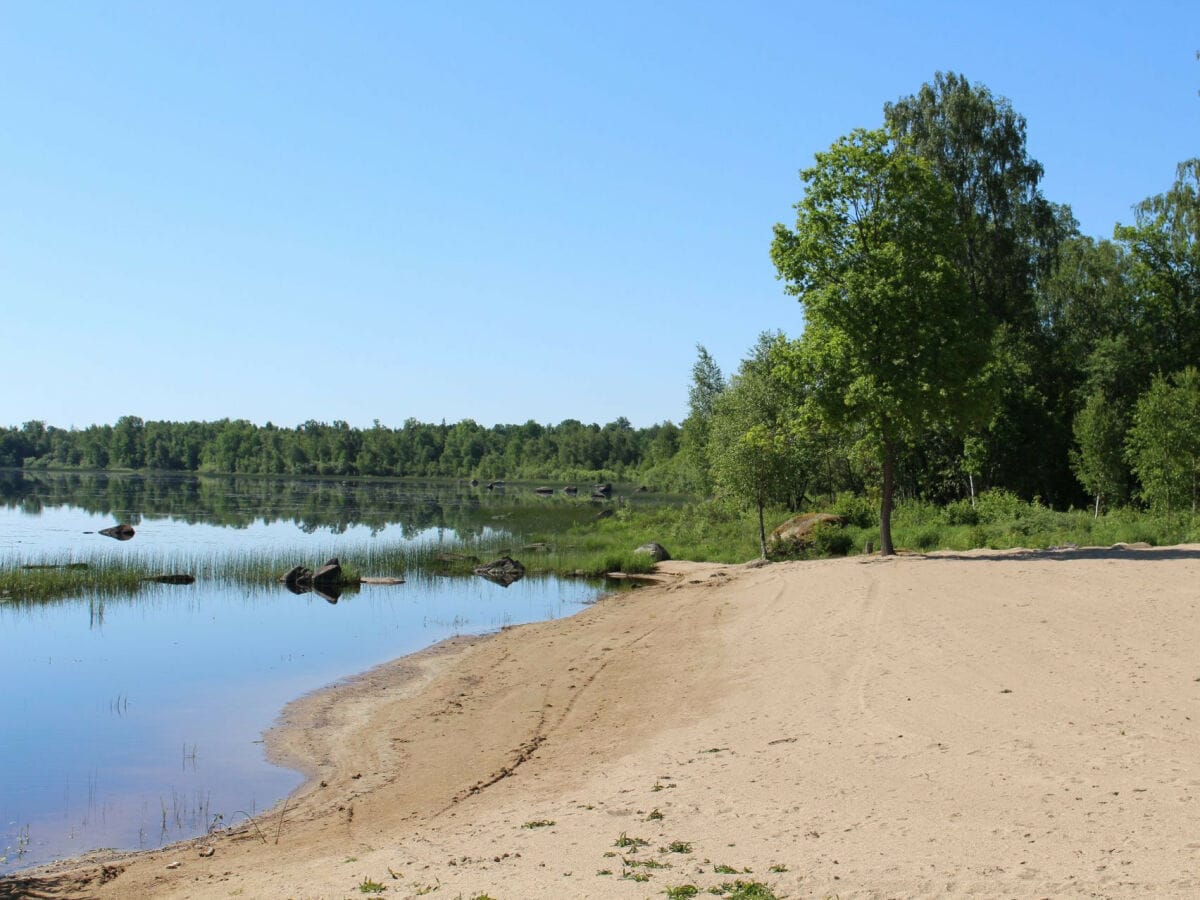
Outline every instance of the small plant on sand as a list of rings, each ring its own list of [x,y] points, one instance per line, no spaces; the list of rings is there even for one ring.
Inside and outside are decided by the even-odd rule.
[[[522,827],[529,830],[552,826],[556,824],[555,820],[542,819],[540,820],[534,820],[524,823]]]
[[[783,864],[773,864],[769,869],[770,872],[775,873],[783,873],[788,871],[788,867]]]
[[[694,897],[699,893],[699,888],[691,884],[678,885],[680,886],[667,887],[664,892],[670,900],[683,900]]]
[[[721,895],[728,900],[779,900],[776,894],[766,885],[760,882],[747,882],[740,879],[732,883],[726,882],[720,886]]]
[[[359,890],[364,894],[379,894],[386,891],[386,887],[381,883],[365,878],[359,886]]]
[[[629,836],[623,830],[613,845],[622,848],[630,848],[634,850],[640,847],[649,846],[649,841],[637,837]]]
[[[646,821],[664,820],[664,814],[657,808],[655,808],[646,816]]]
[[[721,864],[723,865],[715,865],[713,871],[717,874],[738,874],[738,870],[730,866]]]
[[[663,852],[668,852],[684,854],[690,854],[692,851],[692,845],[690,842],[678,841],[674,841],[664,848],[659,848]]]
[[[640,867],[646,869],[664,869],[671,868],[670,864],[660,862],[651,858],[642,860],[626,859],[621,859],[624,865],[630,867]]]

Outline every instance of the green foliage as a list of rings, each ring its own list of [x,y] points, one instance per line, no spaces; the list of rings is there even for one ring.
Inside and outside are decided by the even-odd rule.
[[[1191,366],[1169,379],[1156,377],[1149,391],[1138,400],[1128,438],[1128,453],[1131,464],[1141,483],[1141,494],[1154,508],[1168,512],[1189,506],[1194,515],[1200,502],[1200,371]]]
[[[829,511],[834,514],[842,517],[847,524],[861,528],[868,528],[878,521],[878,507],[865,497],[851,492],[844,491],[838,494]]]
[[[984,400],[982,374],[990,348],[991,321],[981,301],[970,292],[958,262],[963,256],[962,235],[955,225],[954,195],[928,163],[894,145],[888,132],[858,130],[818,155],[816,165],[801,174],[808,187],[800,204],[794,232],[777,224],[771,253],[780,274],[805,307],[806,329],[802,343],[812,372],[812,396],[827,423],[860,425],[879,449],[883,478],[881,548],[891,553],[890,518],[895,460],[899,447],[933,425],[962,429],[982,416]]]
[[[1115,501],[1121,500],[1128,471],[1123,456],[1123,445],[1127,423],[1119,408],[1108,400],[1098,388],[1089,397],[1084,406],[1076,416],[1073,431],[1079,449],[1071,454],[1072,468],[1080,482],[1088,492],[1096,497],[1096,514],[1098,515],[1101,498],[1107,497]]]
[[[853,540],[851,534],[842,528],[835,525],[821,524],[812,529],[812,554],[823,557],[844,556],[848,554],[852,546]]]
[[[964,525],[977,525],[981,519],[978,510],[968,499],[949,502],[943,509],[943,513],[946,523],[953,526]]]

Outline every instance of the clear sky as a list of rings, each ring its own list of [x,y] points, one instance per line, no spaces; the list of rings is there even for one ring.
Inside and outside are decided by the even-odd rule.
[[[0,426],[37,418],[62,427],[114,421],[123,414],[170,420],[240,418],[291,426],[308,419],[400,425],[405,419],[494,422],[631,419],[638,426],[683,418],[696,343],[703,343],[728,373],[765,329],[802,330],[800,306],[783,293],[767,254],[774,222],[791,222],[802,189],[796,173],[843,133],[881,124],[883,103],[915,92],[939,70],[956,71],[1006,97],[1028,120],[1028,150],[1045,165],[1044,194],[1072,206],[1085,234],[1107,237],[1135,202],[1170,186],[1176,162],[1200,154],[1200,11],[1194,2],[886,3],[476,3],[0,2]]]

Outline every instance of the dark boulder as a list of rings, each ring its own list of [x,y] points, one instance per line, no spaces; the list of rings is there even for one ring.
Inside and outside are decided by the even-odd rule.
[[[193,575],[187,574],[163,574],[165,575],[149,576],[141,580],[171,585],[186,585],[194,583],[196,579]]]
[[[98,532],[99,534],[122,541],[128,540],[134,537],[135,531],[133,527],[127,524],[120,524],[115,526],[103,529]]]
[[[296,566],[283,575],[280,580],[291,592],[296,594],[305,593],[311,590],[313,574],[311,570],[303,566]]]
[[[575,496],[578,492],[578,488],[574,486],[567,486],[563,488],[563,493],[570,496]]]
[[[473,569],[473,573],[506,587],[523,577],[525,573],[525,567],[519,562],[506,555]]]
[[[606,497],[612,496],[612,487],[611,483],[604,483],[602,484],[598,484],[593,487],[593,496],[600,495]]]
[[[317,585],[327,586],[341,584],[342,580],[342,570],[339,559],[335,557],[328,560],[312,575],[312,584]]]
[[[649,554],[656,562],[670,560],[671,558],[667,550],[660,544],[656,542],[647,542],[636,548],[634,552],[638,554]]]
[[[554,492],[554,488],[546,486],[542,486],[535,489],[535,493],[542,496],[551,496]]]

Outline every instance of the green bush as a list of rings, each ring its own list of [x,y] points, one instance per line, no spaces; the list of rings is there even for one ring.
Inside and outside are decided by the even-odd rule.
[[[831,512],[843,518],[846,524],[862,528],[868,528],[878,523],[879,515],[879,509],[868,498],[848,492],[843,492],[838,494],[831,508]]]
[[[927,526],[917,531],[913,538],[913,542],[918,549],[924,551],[935,549],[939,547],[942,542],[942,538],[940,530],[935,526]]]
[[[977,508],[968,500],[958,500],[947,504],[943,510],[943,518],[948,525],[966,525],[973,526],[979,524],[980,518]]]
[[[992,489],[978,495],[976,508],[979,521],[990,524],[1019,518],[1030,509],[1030,505],[1021,500],[1018,496],[1004,489]]]
[[[812,530],[812,548],[814,555],[825,557],[834,556],[844,556],[848,554],[852,545],[852,535],[838,525],[822,524]]]

